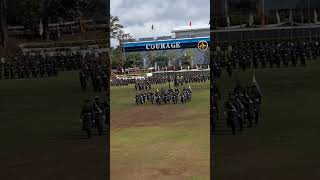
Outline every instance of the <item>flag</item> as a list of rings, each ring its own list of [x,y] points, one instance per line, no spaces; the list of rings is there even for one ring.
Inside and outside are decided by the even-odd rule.
[[[277,23],[280,24],[281,22],[280,16],[278,10],[276,12]]]
[[[41,37],[42,36],[44,31],[43,26],[42,19],[40,19],[39,29],[39,33]]]
[[[152,23],[151,29],[154,30],[154,25]]]
[[[262,98],[263,95],[260,87],[260,86],[257,81],[255,75],[255,71],[254,69],[253,80],[253,85],[256,87],[258,91]]]
[[[304,23],[304,14],[301,8],[301,23]]]
[[[192,22],[190,20],[189,25],[191,29],[192,27]]]
[[[290,9],[290,13],[289,20],[290,24],[293,25],[293,20],[292,11]]]
[[[318,17],[316,9],[314,9],[314,23],[318,23]]]
[[[252,14],[250,12],[249,23],[250,28],[254,23],[254,19]]]
[[[230,18],[228,14],[227,17],[227,26],[230,27]]]

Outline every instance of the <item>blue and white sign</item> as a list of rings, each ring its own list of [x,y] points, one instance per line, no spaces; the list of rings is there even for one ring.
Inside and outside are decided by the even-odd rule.
[[[198,38],[190,38],[180,39],[176,39],[153,41],[133,42],[128,42],[123,44],[122,46],[126,52],[146,51],[163,50],[177,49],[192,48],[198,48],[199,41],[200,42],[207,42],[209,46],[210,44],[210,37],[202,37]]]

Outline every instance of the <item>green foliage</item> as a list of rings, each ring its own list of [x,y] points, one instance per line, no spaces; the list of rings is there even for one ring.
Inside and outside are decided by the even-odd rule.
[[[150,65],[153,66],[155,62],[155,55],[149,51],[146,53],[146,56],[149,62],[149,67]]]
[[[110,19],[110,36],[113,38],[117,38],[121,32],[124,27],[121,23],[120,25],[119,18],[118,16],[112,16],[111,14]]]
[[[172,51],[168,52],[167,55],[168,61],[172,62],[170,63],[173,64],[173,61],[174,63],[177,58],[177,56],[176,52]]]
[[[80,17],[84,19],[94,19],[98,20],[102,19],[106,19],[105,6],[106,5],[104,0],[20,0],[22,1],[14,0],[10,0],[8,4],[8,18],[9,24],[24,25],[26,28],[34,31],[39,24],[41,19],[48,19],[48,23],[57,23],[63,21],[77,21]]]
[[[168,60],[169,60],[167,55],[164,51],[163,53],[160,53],[156,55],[154,60],[157,64],[158,66],[162,67],[167,66],[168,62]]]
[[[110,15],[110,25],[109,23],[110,28],[110,34],[111,38],[114,38],[121,42],[124,41],[133,40],[133,37],[129,34],[131,33],[125,33],[123,29],[124,27],[120,22],[119,17]]]
[[[182,61],[182,65],[190,65],[193,57],[194,57],[194,53],[193,53],[192,49],[187,49],[180,58]]]
[[[143,67],[143,58],[140,53],[128,53],[130,54],[126,54],[126,67]]]
[[[125,57],[123,52],[121,48],[117,47],[119,48],[114,48],[116,49],[112,50],[112,56],[111,54],[112,59],[111,60],[111,64],[112,68],[116,68],[125,66]]]

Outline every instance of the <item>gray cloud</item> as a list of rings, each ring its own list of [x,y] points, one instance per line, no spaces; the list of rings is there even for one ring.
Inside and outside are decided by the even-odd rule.
[[[126,26],[125,30],[130,33],[136,38],[143,37],[148,37],[156,35],[158,36],[165,35],[170,35],[172,29],[172,25],[177,26],[184,26],[188,24],[191,19],[193,25],[207,25],[209,21],[210,17],[210,0],[147,0],[149,1],[141,0],[111,0],[111,14],[114,16],[119,16],[120,22]],[[155,33],[151,29],[152,23],[155,27]]]

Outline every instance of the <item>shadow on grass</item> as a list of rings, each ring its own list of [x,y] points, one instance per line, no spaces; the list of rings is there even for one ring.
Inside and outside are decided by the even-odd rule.
[[[52,143],[66,143],[75,144],[81,141],[82,140],[92,139],[96,137],[105,136],[106,138],[109,134],[110,133],[106,130],[103,131],[101,135],[95,130],[93,130],[91,139],[90,137],[89,139],[85,131],[74,131],[67,134],[63,134],[58,136],[54,136],[50,138],[49,137],[49,142]]]

